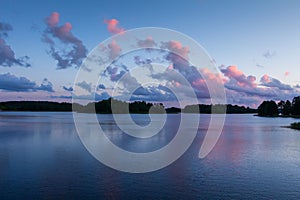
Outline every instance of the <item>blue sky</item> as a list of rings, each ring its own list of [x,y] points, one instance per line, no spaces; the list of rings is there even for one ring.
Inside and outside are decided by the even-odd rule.
[[[239,71],[235,75],[255,76],[256,80],[252,89],[263,87],[268,87],[277,91],[270,91],[277,94],[282,87],[277,84],[288,85],[293,89],[286,90],[280,98],[289,98],[299,94],[299,85],[300,41],[300,1],[294,0],[265,0],[261,1],[257,0],[229,0],[225,1],[213,0],[163,1],[113,1],[109,0],[97,1],[62,1],[56,0],[32,1],[1,0],[0,15],[0,23],[10,25],[12,30],[2,30],[2,33],[7,32],[7,36],[1,37],[14,53],[17,60],[25,56],[30,57],[26,61],[31,67],[24,67],[17,63],[6,66],[4,62],[0,63],[0,85],[0,100],[50,100],[67,101],[71,99],[58,99],[52,97],[69,96],[70,92],[63,89],[63,87],[72,87],[78,68],[74,65],[59,70],[58,63],[49,53],[52,46],[42,40],[47,26],[44,20],[54,12],[59,13],[59,26],[69,21],[72,27],[71,31],[73,36],[81,42],[88,52],[104,40],[112,35],[108,30],[104,20],[115,19],[119,21],[118,26],[126,30],[142,27],[160,27],[172,29],[183,33],[191,37],[201,44],[220,67],[222,75],[228,79],[226,90],[233,90],[232,84],[240,82],[239,77],[224,74],[227,68],[232,73]],[[256,106],[262,99],[274,97],[249,93],[239,90],[234,90],[242,96],[238,102],[229,99],[229,103],[235,103]],[[18,83],[24,85],[24,80],[20,82],[20,76],[29,80],[28,88],[20,89]],[[65,45],[57,39],[56,48],[64,49]],[[5,55],[0,53],[0,61],[4,59]],[[251,97],[253,101],[242,101]],[[265,82],[260,80],[264,77]]]

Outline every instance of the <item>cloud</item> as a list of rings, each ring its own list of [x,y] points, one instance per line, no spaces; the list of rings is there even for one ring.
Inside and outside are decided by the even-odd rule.
[[[72,99],[72,96],[71,95],[67,96],[69,95],[57,95],[59,96],[55,95],[51,95],[50,98],[59,99]]]
[[[107,46],[109,50],[109,57],[112,61],[113,60],[120,55],[121,51],[122,51],[121,47],[117,44],[115,40],[114,40],[109,44],[107,45],[109,46]]]
[[[134,56],[134,60],[135,64],[139,65],[137,66],[142,66],[151,64],[152,62],[152,60],[150,59],[142,59],[141,56]]]
[[[289,76],[290,74],[291,73],[287,71],[283,74],[286,76]]]
[[[237,103],[245,105],[249,105],[257,107],[261,101],[267,98],[275,100],[285,100],[290,99],[297,95],[297,86],[292,87],[291,85],[285,84],[278,80],[273,78],[266,74],[260,78],[260,82],[256,83],[256,77],[251,75],[246,75],[235,66],[229,66],[226,68],[223,66],[220,68],[226,79],[224,83],[226,90],[227,97],[228,103]]]
[[[176,97],[169,88],[166,87],[161,85],[156,86],[158,87],[151,86],[147,87],[142,87],[142,86],[136,89],[133,93],[130,99],[130,100],[135,101],[146,101],[157,102],[172,101],[176,101],[177,99]]]
[[[6,23],[0,22],[0,35],[1,39],[3,37],[8,37],[8,32],[13,30],[12,26],[10,24]]]
[[[260,80],[262,84],[261,85],[271,88],[278,88],[280,90],[293,90],[293,88],[289,85],[283,83],[277,79],[271,77],[265,74],[261,79],[262,80]]]
[[[138,47],[145,48],[149,48],[157,46],[156,42],[155,42],[151,36],[147,37],[146,39],[142,40],[138,40],[137,43]]]
[[[222,68],[220,69],[223,74],[230,79],[230,81],[235,83],[236,84],[241,87],[245,87],[254,88],[258,85],[254,82],[256,81],[256,77],[251,75],[247,76],[235,66],[231,65],[233,66],[229,66],[226,68]]]
[[[39,86],[33,81],[31,81],[28,79],[24,77],[17,77],[9,73],[5,73],[7,74],[0,74],[0,89],[5,91],[22,92],[30,92],[41,91],[54,92],[52,83],[50,82],[46,79],[45,78],[40,86]]]
[[[98,94],[100,93],[92,93],[85,95],[73,95],[73,98],[79,100],[87,100],[94,101],[92,100],[99,101],[110,98],[110,95],[106,92],[101,92],[103,93]]]
[[[101,52],[105,55],[105,59],[102,59],[102,58],[96,61],[97,62],[100,64],[111,62],[115,62],[115,58],[116,58],[121,55],[122,49],[117,43],[115,40],[112,40],[111,42],[106,45],[101,43],[99,46]]]
[[[92,87],[91,83],[87,83],[86,81],[82,81],[84,82],[77,83],[77,87],[78,86],[87,91],[90,92],[92,91]]]
[[[42,83],[38,89],[41,90],[47,91],[50,92],[54,92],[53,88],[53,84],[46,78],[44,78]]]
[[[255,65],[260,68],[264,68],[264,65],[262,65],[258,63]]]
[[[107,24],[107,30],[112,34],[117,34],[122,33],[124,32],[124,28],[122,28],[118,26],[119,22],[118,20],[114,19],[107,19],[109,20],[104,20],[104,23]]]
[[[72,92],[73,91],[73,87],[69,87],[63,86],[63,89],[66,91]]]
[[[50,98],[59,99],[71,99],[73,98],[77,100],[82,100],[95,101],[99,101],[104,100],[110,98],[110,96],[107,92],[103,92],[99,94],[97,93],[93,93],[86,95],[77,95],[73,94],[73,96],[71,95],[51,95]]]
[[[72,27],[71,23],[67,22],[63,25],[59,26],[60,16],[58,12],[54,12],[44,20],[47,27],[44,31],[42,38],[44,42],[50,45],[50,49],[48,53],[57,61],[57,69],[64,69],[70,67],[79,67],[82,61],[86,56],[87,52],[87,48],[83,45],[82,41],[73,35],[71,31]],[[68,46],[62,49],[58,49],[57,44],[54,39],[57,39],[61,43]]]
[[[104,76],[109,77],[111,81],[116,82],[129,71],[127,67],[126,66],[122,64],[118,65],[114,64],[115,65],[111,65],[106,68],[103,73]]]
[[[99,84],[98,87],[98,89],[106,89],[105,85],[101,84]]]
[[[28,67],[32,66],[28,63],[29,58],[28,56],[20,57],[21,58],[16,58],[15,53],[11,47],[11,46],[8,45],[4,39],[4,38],[8,37],[8,32],[11,31],[12,31],[12,26],[9,24],[0,22],[0,65],[6,67],[12,67],[10,66],[16,65],[24,67]]]
[[[272,78],[265,74],[260,80],[261,84],[256,83],[256,77],[251,75],[247,76],[235,66],[228,66],[226,69],[222,66],[220,69],[221,71],[227,79],[224,83],[226,90],[227,94],[233,92],[233,96],[238,99],[241,98],[258,98],[256,97],[263,98],[281,98],[285,96],[290,96],[294,95],[294,91],[292,87],[288,85],[282,83],[276,79]],[[252,101],[258,101],[257,99]]]
[[[276,56],[276,52],[274,51],[272,52],[268,51],[264,53],[263,56],[264,58],[269,59],[274,58],[272,57]]]
[[[167,42],[162,42],[161,47],[162,49],[166,49],[170,51],[167,55],[165,59],[173,63],[174,70],[175,69],[181,70],[185,70],[184,68],[189,66],[188,57],[189,52],[189,47],[184,47],[180,42],[176,41],[171,41]]]

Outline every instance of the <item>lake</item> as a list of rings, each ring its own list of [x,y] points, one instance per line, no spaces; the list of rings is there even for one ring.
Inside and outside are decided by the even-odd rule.
[[[176,161],[170,165],[160,170],[148,173],[134,174],[121,172],[110,168],[96,160],[86,149],[82,143],[76,131],[72,113],[26,112],[0,112],[0,199],[144,199],[300,199],[300,131],[281,127],[300,120],[288,118],[263,118],[250,115],[227,115],[223,131],[216,145],[208,156],[203,159],[199,159],[198,154],[208,126],[210,115],[201,115],[197,134],[190,148]],[[123,133],[114,122],[112,115],[96,115],[107,137],[115,144],[129,151],[138,152],[144,152],[153,151],[161,148],[172,140],[180,122],[180,114],[170,114],[161,133],[147,139],[137,139]],[[149,119],[149,115],[131,115],[138,124],[146,125]],[[193,114],[185,116],[193,119]]]

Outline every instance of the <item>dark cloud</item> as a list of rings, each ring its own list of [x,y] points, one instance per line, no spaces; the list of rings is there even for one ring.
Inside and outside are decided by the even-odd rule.
[[[31,81],[28,79],[24,77],[17,77],[9,73],[5,73],[7,74],[0,74],[0,89],[5,91],[20,92],[30,92],[41,91],[54,92],[52,85],[52,83],[50,82],[46,79],[45,78],[40,86],[39,86],[33,81]]]
[[[109,66],[105,69],[104,74],[105,76],[109,76],[109,77],[111,81],[116,82],[125,74],[126,74],[127,71],[124,69],[119,68],[121,67],[113,66]]]
[[[28,67],[32,66],[28,63],[29,58],[28,56],[20,57],[21,58],[16,58],[15,53],[11,47],[12,46],[8,45],[4,39],[4,38],[8,37],[8,32],[11,31],[12,31],[12,26],[9,24],[0,22],[0,65],[6,67],[12,67],[10,66],[16,65],[24,67]]]
[[[74,95],[76,94],[68,95],[51,95],[50,98],[61,99],[71,99],[73,98],[77,100],[82,100],[95,101],[99,101],[104,100],[110,98],[110,96],[107,92],[103,92],[101,93],[92,93],[85,95]]]
[[[99,84],[98,87],[98,89],[106,89],[105,85],[101,84]]]
[[[73,91],[73,87],[69,87],[63,86],[63,89],[66,91],[72,92]]]
[[[46,78],[45,77],[42,83],[39,88],[39,90],[42,90],[50,92],[54,92],[53,88],[53,84]]]
[[[83,45],[82,41],[73,35],[71,31],[72,27],[71,23],[68,22],[63,25],[59,26],[59,13],[55,12],[45,19],[47,27],[43,34],[42,40],[46,43],[50,45],[50,49],[48,53],[57,61],[57,69],[64,69],[70,67],[77,67],[81,65],[83,59],[86,57],[87,51],[86,47]],[[57,38],[59,42],[68,46],[63,49],[59,49],[57,43],[53,40]]]
[[[142,87],[142,86],[136,89],[133,93],[130,99],[132,101],[143,101],[158,102],[173,101],[177,101],[177,99],[176,97],[169,88],[168,88],[164,86],[160,85],[156,87],[152,86],[146,87]]]
[[[141,56],[134,56],[134,60],[135,64],[139,65],[137,66],[142,66],[151,64],[152,62],[152,60],[148,58],[149,59],[142,59]]]
[[[78,86],[87,91],[90,92],[92,91],[92,87],[91,83],[87,83],[86,81],[82,81],[82,82],[77,83],[77,87]]]

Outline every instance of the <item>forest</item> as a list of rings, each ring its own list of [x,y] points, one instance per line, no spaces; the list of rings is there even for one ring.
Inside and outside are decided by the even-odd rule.
[[[284,117],[300,117],[300,96],[293,98],[292,102],[288,100],[286,101],[282,101],[282,100],[277,103],[276,102],[272,100],[268,101],[264,101],[259,105],[258,110],[258,116],[275,117],[279,117],[277,116]]]
[[[53,111],[58,112],[72,112],[72,111],[84,113],[93,113],[106,114],[117,113],[119,114],[132,113],[148,114],[149,112],[154,114],[165,113],[181,113],[179,112],[188,113],[194,113],[199,112],[205,114],[211,114],[213,109],[214,113],[223,113],[225,112],[229,114],[250,113],[257,113],[258,110],[247,107],[235,105],[227,104],[229,105],[207,105],[203,104],[193,105],[189,105],[183,108],[184,109],[173,107],[169,108],[165,108],[162,103],[151,103],[143,101],[126,102],[117,100],[112,98],[96,102],[91,102],[86,105],[67,103],[50,102],[46,101],[16,101],[0,102],[0,111],[22,111],[45,112]]]

